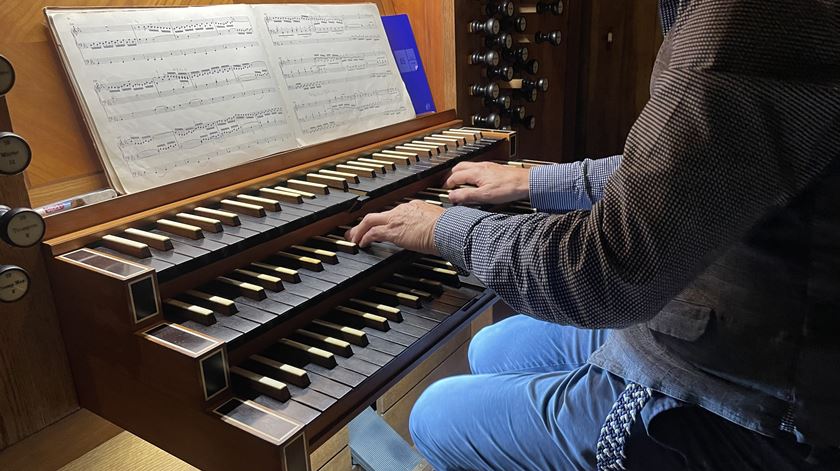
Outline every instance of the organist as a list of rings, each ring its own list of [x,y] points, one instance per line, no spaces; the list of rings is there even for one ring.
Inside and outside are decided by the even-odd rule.
[[[450,200],[459,203],[504,202],[528,196],[541,213],[506,217],[466,207],[443,209],[417,201],[366,218],[346,236],[362,245],[385,240],[422,252],[440,254],[461,269],[471,271],[522,314],[485,329],[471,344],[469,358],[474,375],[446,379],[428,388],[412,412],[411,429],[416,445],[437,469],[838,469],[840,465],[840,386],[838,320],[840,273],[840,54],[840,5],[837,1],[663,0],[660,7],[667,38],[658,58],[650,101],[627,138],[624,156],[528,170],[467,163],[457,166],[447,181],[450,188],[467,182],[478,188],[452,190]]]

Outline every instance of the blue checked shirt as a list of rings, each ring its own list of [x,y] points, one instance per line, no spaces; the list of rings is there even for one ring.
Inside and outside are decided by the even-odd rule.
[[[572,163],[556,165],[550,165],[532,168],[529,175],[530,185],[530,198],[532,206],[539,211],[549,213],[556,213],[575,210],[591,210],[594,203],[601,199],[604,188],[610,176],[619,166],[621,159],[621,154],[610,157],[596,160],[588,159]]]

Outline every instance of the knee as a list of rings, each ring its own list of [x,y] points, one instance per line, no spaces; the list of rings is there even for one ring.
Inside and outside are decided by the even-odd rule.
[[[468,349],[468,361],[472,373],[477,374],[494,373],[498,371],[502,355],[511,339],[506,333],[520,321],[518,318],[526,316],[518,315],[503,320],[495,324],[490,325],[483,328],[471,339]]]
[[[416,448],[427,458],[438,456],[436,450],[440,443],[445,441],[445,431],[449,430],[446,421],[450,419],[456,411],[446,411],[452,403],[451,399],[459,381],[459,377],[450,377],[438,381],[430,385],[415,402],[409,417],[409,431]]]

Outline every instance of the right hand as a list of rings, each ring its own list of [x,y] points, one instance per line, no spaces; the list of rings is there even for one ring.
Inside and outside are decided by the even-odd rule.
[[[455,188],[449,194],[449,200],[454,204],[499,204],[524,199],[529,196],[529,169],[516,167],[488,162],[462,162],[455,166],[444,183],[444,188]],[[471,185],[477,188],[457,188],[459,185]]]

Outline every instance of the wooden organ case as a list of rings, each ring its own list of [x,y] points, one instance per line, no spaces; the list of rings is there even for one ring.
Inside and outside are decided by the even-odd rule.
[[[271,156],[244,165],[46,217],[46,235],[40,247],[13,254],[1,246],[0,255],[29,269],[33,288],[21,302],[4,305],[0,328],[12,349],[23,348],[23,354],[3,352],[7,363],[23,361],[3,375],[2,407],[20,419],[3,420],[2,448],[82,406],[202,469],[236,469],[244,464],[253,469],[310,469],[310,455],[358,414],[498,300],[476,278],[459,276],[443,259],[420,256],[383,243],[365,250],[343,241],[342,232],[364,215],[415,198],[447,203],[445,193],[438,189],[446,170],[463,160],[511,161],[516,154],[517,133],[476,129],[456,118],[455,111],[445,111],[376,130]],[[14,129],[30,142],[34,164],[26,175],[3,181],[2,203],[39,204],[103,186],[102,173],[43,24],[40,2],[10,6],[22,18],[2,50],[16,69],[18,82],[7,103],[0,100],[0,132]],[[443,3],[412,18],[418,38],[432,28],[422,18],[452,17],[454,10]],[[376,3],[384,14],[416,10],[417,4],[384,1]],[[431,79],[437,101],[452,105],[450,85]],[[430,73],[455,54],[453,45],[441,57],[425,57]]]

